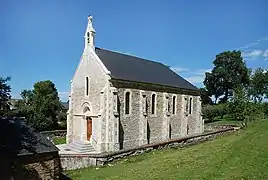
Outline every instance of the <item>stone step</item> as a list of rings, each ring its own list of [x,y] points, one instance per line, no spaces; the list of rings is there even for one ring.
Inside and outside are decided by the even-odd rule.
[[[70,144],[67,146],[71,149],[75,149],[84,150],[94,150],[93,146],[89,145],[91,146],[86,146],[80,147],[82,146],[77,146],[74,144]]]
[[[95,151],[93,147],[89,142],[80,140],[76,140],[71,143],[67,145],[68,149],[70,149],[72,151],[80,153],[88,153],[93,152]]]

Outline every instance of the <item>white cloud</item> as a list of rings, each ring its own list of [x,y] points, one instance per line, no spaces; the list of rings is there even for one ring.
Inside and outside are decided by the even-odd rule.
[[[264,60],[268,60],[268,48],[267,50],[263,52],[263,54]]]
[[[247,53],[243,52],[245,53],[242,53],[242,56],[245,57],[252,58],[256,58],[262,55],[263,51],[258,49],[251,51]]]
[[[59,97],[61,101],[68,101],[68,97],[70,92],[58,92]]]
[[[264,37],[262,38],[261,38],[257,40],[256,41],[245,45],[236,49],[240,50],[247,49],[251,47],[255,46],[259,44],[263,41],[268,41],[268,37]]]
[[[199,70],[198,70],[193,74],[197,75],[204,76],[206,72],[210,72],[213,70],[211,69],[201,69]]]
[[[203,83],[205,77],[205,73],[207,72],[211,72],[212,69],[193,69],[187,68],[175,67],[171,67],[172,70],[178,74],[184,77],[185,79],[193,84],[197,85],[197,86],[201,84],[199,83]]]
[[[237,49],[247,49],[247,48],[260,44],[258,42],[255,42],[248,44]]]
[[[268,37],[263,37],[265,38],[261,38],[260,41],[268,41]]]
[[[210,72],[213,70],[211,69],[197,69],[199,70],[191,71],[191,73],[189,73],[189,76],[185,76],[185,79],[192,83],[193,84],[198,84],[203,83],[203,82],[205,78],[205,74],[206,72]]]
[[[172,70],[177,73],[179,74],[180,73],[186,72],[190,70],[188,68],[176,67],[171,67],[171,71]]]
[[[193,84],[196,84],[203,83],[204,79],[204,76],[189,76],[191,77],[186,77],[185,79]]]

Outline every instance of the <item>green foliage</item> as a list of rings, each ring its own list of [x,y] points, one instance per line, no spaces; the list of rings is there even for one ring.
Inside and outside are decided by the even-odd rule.
[[[268,117],[268,102],[264,102],[263,105],[263,112],[267,119]]]
[[[6,83],[12,79],[9,77],[4,78],[0,77],[0,115],[4,113],[8,110],[8,101],[9,101],[11,97],[10,93],[11,91],[11,86]],[[2,111],[4,112],[1,112]]]
[[[41,81],[34,84],[34,90],[23,90],[21,94],[23,100],[19,100],[16,104],[17,111],[17,115],[26,117],[29,124],[34,127],[38,130],[48,130],[57,128],[58,124],[58,117],[62,119],[63,115],[63,108],[59,100],[58,93],[54,83],[50,81]]]
[[[249,71],[244,62],[240,51],[227,51],[216,55],[216,59],[213,61],[214,67],[211,73],[206,73],[205,76],[204,84],[210,95],[214,95],[216,100],[221,96],[223,95],[222,102],[227,102],[228,98],[232,95],[232,90],[236,88],[237,86],[244,85],[242,86],[249,84]]]
[[[206,122],[211,122],[216,120],[216,118],[223,118],[223,116],[228,114],[228,109],[227,104],[219,104],[217,105],[206,105],[202,107],[202,111],[203,117],[204,118]]]
[[[56,145],[61,144],[65,144],[66,142],[66,137],[55,137],[54,136],[53,141]]]
[[[263,99],[264,95],[268,95],[268,74],[267,70],[266,70],[262,68],[258,68],[252,73],[251,78],[250,84],[249,93],[252,97],[255,102],[261,102]]]
[[[245,119],[248,114],[249,99],[245,91],[246,90],[242,88],[238,88],[236,89],[235,90],[233,96],[231,99],[230,103],[228,103],[229,107],[229,109],[228,107],[230,113],[235,119],[240,120],[245,120]]]
[[[260,103],[254,103],[250,102],[250,99],[247,90],[244,88],[238,88],[236,89],[235,89],[233,97],[231,99],[230,103],[228,103],[229,107],[229,112],[231,116],[233,116],[234,119],[239,120],[247,121],[251,121],[264,118],[264,112],[263,105]]]
[[[211,99],[208,91],[204,88],[200,88],[199,90],[200,90],[201,97],[202,105],[213,104],[212,100]]]
[[[216,106],[210,105],[206,105],[202,107],[202,115],[205,120],[205,121],[209,121],[210,122],[214,120],[217,116],[217,114],[215,109],[214,107]]]

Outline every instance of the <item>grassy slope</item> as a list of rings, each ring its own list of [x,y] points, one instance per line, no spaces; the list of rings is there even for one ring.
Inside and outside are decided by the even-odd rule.
[[[268,179],[268,121],[262,121],[262,122],[250,125],[247,129],[237,133],[208,142],[178,150],[172,149],[157,151],[133,157],[115,162],[113,167],[104,167],[97,170],[95,168],[91,168],[73,171],[68,171],[67,174],[74,179],[140,179],[215,179],[219,180],[224,179],[246,179],[255,180]]]
[[[53,141],[56,145],[59,144],[65,144],[66,142],[66,137],[55,137],[54,139],[53,137]]]

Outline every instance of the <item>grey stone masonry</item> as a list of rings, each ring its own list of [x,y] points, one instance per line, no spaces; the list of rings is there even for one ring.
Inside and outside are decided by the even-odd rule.
[[[167,87],[167,92],[159,91],[150,88],[150,85],[145,85],[145,88],[138,89],[131,87],[127,88],[122,81],[120,84],[114,83],[114,87],[117,87],[118,102],[115,102],[118,104],[119,124],[119,137],[120,149],[131,148],[141,145],[151,143],[159,142],[175,138],[185,137],[185,136],[203,132],[203,125],[201,115],[201,110],[200,95],[194,95],[180,94],[175,92],[169,93]],[[126,93],[130,93],[129,106],[129,114],[126,114]]]

